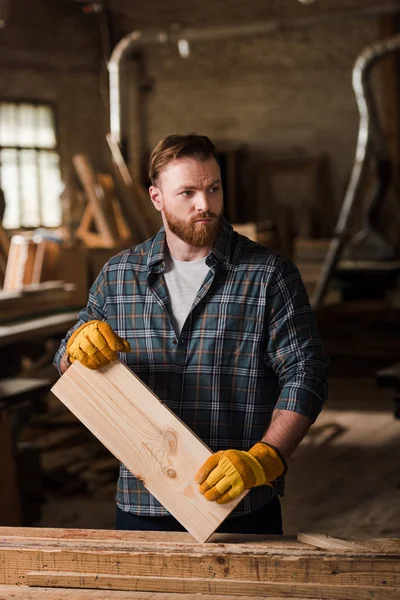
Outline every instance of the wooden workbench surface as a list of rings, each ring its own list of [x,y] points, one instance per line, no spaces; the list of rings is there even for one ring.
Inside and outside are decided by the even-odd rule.
[[[136,532],[26,528],[0,528],[0,600],[38,598],[87,600],[91,599],[174,600],[186,599],[201,600],[223,600],[245,598],[308,598],[328,600],[362,600],[373,597],[382,600],[398,600],[400,596],[400,539],[371,539],[341,540],[310,534],[309,543],[304,543],[293,537],[222,534],[214,534],[207,544],[198,544],[188,533]],[[332,550],[317,548],[312,544],[332,546]]]
[[[199,555],[229,554],[266,554],[320,556],[329,552],[297,540],[296,536],[282,536],[227,534],[214,534],[206,544],[200,544],[188,533],[148,531],[127,531],[48,528],[0,527],[0,550],[5,548],[34,547],[43,549],[48,547],[62,549],[70,548],[81,549],[96,549],[129,552],[182,552]],[[400,557],[400,538],[365,538],[352,540],[356,549],[351,555],[364,555]],[[332,554],[341,555],[342,551],[333,550]],[[362,547],[362,553],[357,551]]]
[[[249,596],[243,596],[199,594],[163,593],[122,591],[108,590],[98,590],[58,588],[34,588],[26,586],[4,586],[0,585],[0,600],[248,600]],[[252,600],[264,600],[265,596],[252,596]],[[282,597],[269,597],[269,600],[281,600]],[[285,600],[295,600],[294,597],[285,597]]]

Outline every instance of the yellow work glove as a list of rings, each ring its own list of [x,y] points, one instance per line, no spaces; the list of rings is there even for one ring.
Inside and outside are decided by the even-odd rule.
[[[245,490],[258,486],[267,485],[286,471],[286,463],[277,450],[265,442],[257,442],[248,452],[231,449],[217,452],[210,456],[197,473],[194,480],[200,485],[200,492],[208,500],[223,504],[233,500]]]
[[[128,342],[117,335],[107,323],[99,320],[92,320],[82,325],[72,333],[67,344],[67,352],[70,362],[77,360],[85,366],[91,369],[96,369],[108,363],[117,359],[117,352],[130,352],[131,348]]]

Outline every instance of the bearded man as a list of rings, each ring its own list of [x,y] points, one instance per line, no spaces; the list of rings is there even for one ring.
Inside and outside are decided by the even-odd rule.
[[[327,363],[307,295],[297,268],[288,260],[236,233],[223,215],[223,192],[216,148],[209,138],[196,134],[168,136],[157,144],[150,158],[150,199],[162,216],[163,226],[154,237],[109,259],[91,288],[87,305],[61,344],[53,362],[62,374],[75,359],[89,368],[95,369],[118,357],[215,452],[195,476],[201,491],[210,502],[228,503],[246,489],[252,489],[219,528],[219,532],[282,534],[282,521],[279,497],[283,492],[287,461],[319,414],[326,398]],[[178,531],[184,529],[121,463],[117,492],[116,529]]]

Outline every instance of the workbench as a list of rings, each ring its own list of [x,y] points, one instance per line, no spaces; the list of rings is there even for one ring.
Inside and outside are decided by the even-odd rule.
[[[0,600],[48,599],[105,600],[226,600],[251,598],[347,600],[361,600],[373,598],[383,600],[398,600],[400,596],[400,539],[369,539],[343,540],[316,534],[304,534],[296,536],[277,536],[222,534],[214,534],[206,544],[198,544],[188,533],[108,531],[97,530],[21,528],[0,528]]]

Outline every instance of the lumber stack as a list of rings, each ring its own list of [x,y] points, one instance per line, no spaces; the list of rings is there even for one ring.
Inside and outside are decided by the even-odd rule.
[[[46,412],[38,413],[32,416],[21,432],[18,441],[20,445],[36,449],[40,454],[40,463],[44,488],[53,494],[63,496],[79,491],[92,494],[97,498],[100,496],[114,498],[119,467],[119,463],[107,450],[51,393],[46,400]]]
[[[292,598],[334,600],[362,600],[373,597],[382,600],[398,600],[400,592],[400,539],[334,540],[331,550],[313,546],[314,536],[310,533],[306,538],[309,543],[304,543],[293,537],[222,534],[214,534],[209,544],[199,545],[187,533],[142,532],[24,528],[0,528],[0,598],[99,598],[97,590],[107,590],[107,598],[116,598],[177,600],[187,598],[200,600],[238,598]],[[316,535],[314,544],[319,545],[325,536]],[[66,594],[73,587],[74,595]]]
[[[25,285],[23,288],[16,290],[0,290],[0,323],[7,323],[11,321],[28,317],[30,315],[50,314],[76,305],[75,296],[75,285],[67,283],[63,281],[50,281],[41,283]]]

